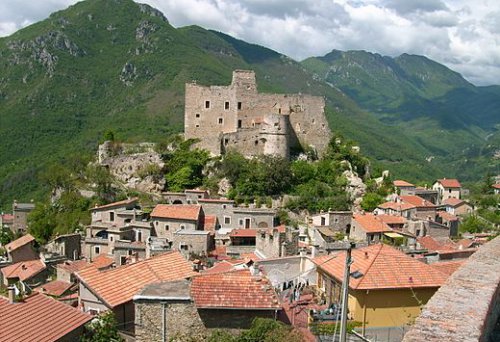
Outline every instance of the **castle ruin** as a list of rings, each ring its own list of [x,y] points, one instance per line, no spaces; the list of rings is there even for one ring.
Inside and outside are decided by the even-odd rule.
[[[305,148],[312,147],[320,156],[324,151],[332,135],[324,113],[325,102],[323,97],[299,94],[266,94],[258,92],[254,71],[244,70],[233,71],[232,83],[228,86],[201,86],[194,83],[186,83],[185,108],[185,139],[200,139],[197,147],[206,149],[214,155],[221,155],[233,149],[248,157],[265,154],[289,158],[291,151],[299,151]]]

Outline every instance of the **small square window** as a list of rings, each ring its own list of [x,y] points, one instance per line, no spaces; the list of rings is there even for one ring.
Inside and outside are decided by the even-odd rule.
[[[200,114],[198,112],[196,115],[196,118],[200,118]]]
[[[223,124],[223,118],[218,118],[218,124]]]
[[[225,216],[224,219],[224,224],[231,224],[231,217]]]
[[[205,108],[208,109],[210,108],[210,101],[206,100],[208,101],[205,101]]]
[[[227,100],[224,105],[224,109],[227,110],[231,109],[230,108],[230,104]]]
[[[226,204],[223,204],[222,207],[224,209],[226,209],[227,205],[226,207]]]
[[[198,124],[196,124],[195,127],[198,128],[201,126]]]
[[[100,247],[99,246],[95,246],[94,249],[95,254],[100,254]]]

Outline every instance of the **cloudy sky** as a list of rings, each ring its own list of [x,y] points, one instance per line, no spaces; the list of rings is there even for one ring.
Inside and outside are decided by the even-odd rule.
[[[500,1],[496,0],[141,0],[162,11],[175,27],[194,24],[224,32],[249,42],[260,44],[299,60],[312,56],[324,55],[333,49],[346,50],[361,49],[391,56],[407,53],[424,55],[446,65],[452,69],[459,72],[476,85],[500,84]],[[51,12],[65,8],[78,1],[72,0],[0,0],[0,36],[6,36],[23,27],[47,17]]]

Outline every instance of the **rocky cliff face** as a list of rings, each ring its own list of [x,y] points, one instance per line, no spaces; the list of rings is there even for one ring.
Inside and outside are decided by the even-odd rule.
[[[98,163],[109,168],[111,174],[126,187],[132,189],[153,194],[159,194],[163,191],[165,184],[165,180],[161,171],[164,165],[160,155],[154,149],[154,144],[150,143],[130,144],[121,144],[108,141],[99,146],[98,157]]]
[[[350,163],[346,162],[350,168],[342,173],[345,178],[346,178],[348,183],[346,187],[346,191],[350,196],[353,201],[353,211],[358,212],[362,210],[360,204],[366,192],[367,187],[366,186],[356,172],[352,170]]]

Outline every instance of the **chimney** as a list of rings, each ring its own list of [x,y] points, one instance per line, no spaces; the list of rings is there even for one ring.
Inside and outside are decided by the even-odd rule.
[[[8,287],[8,295],[9,303],[15,303],[15,288],[13,287]]]

